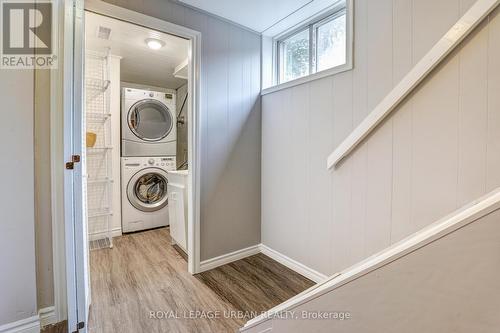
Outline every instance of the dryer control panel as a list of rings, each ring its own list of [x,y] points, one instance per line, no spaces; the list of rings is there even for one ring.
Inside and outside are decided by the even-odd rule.
[[[168,171],[176,170],[176,157],[172,156],[166,157],[122,157],[123,167],[129,169],[138,168],[142,169],[150,167],[154,167],[162,169]]]

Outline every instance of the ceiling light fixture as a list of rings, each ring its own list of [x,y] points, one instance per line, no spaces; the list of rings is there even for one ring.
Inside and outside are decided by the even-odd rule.
[[[162,48],[165,44],[166,43],[158,39],[151,38],[147,38],[145,41],[149,48],[155,50]]]

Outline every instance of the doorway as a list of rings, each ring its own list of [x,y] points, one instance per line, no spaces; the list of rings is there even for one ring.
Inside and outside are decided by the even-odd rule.
[[[136,202],[142,205],[131,205],[136,211],[143,212],[163,208],[169,199],[172,204],[179,205],[180,192],[172,191],[175,195],[167,197],[169,182],[168,171],[176,171],[177,167],[187,168],[174,176],[186,177],[185,192],[187,228],[184,241],[178,234],[175,243],[183,243],[187,258],[187,269],[191,274],[198,273],[200,264],[199,243],[199,194],[200,86],[200,34],[196,31],[99,1],[92,0],[75,7],[72,16],[73,30],[65,30],[65,71],[71,71],[73,75],[65,75],[63,81],[64,87],[72,86],[72,94],[65,97],[65,151],[73,156],[82,156],[82,161],[74,159],[75,166],[73,174],[65,174],[65,197],[66,223],[72,223],[65,226],[68,315],[68,328],[79,327],[81,332],[86,331],[91,301],[88,250],[91,246],[112,248],[118,220],[112,209],[116,199],[116,190],[120,184],[122,232],[135,231],[123,229],[123,202]],[[187,82],[185,86],[159,87],[150,83],[137,86],[137,82],[120,83],[120,93],[121,119],[117,126],[106,117],[113,118],[111,109],[106,109],[112,101],[111,93],[112,85],[109,69],[112,59],[119,59],[120,55],[113,55],[114,50],[87,50],[85,42],[85,26],[87,18],[97,14],[104,20],[114,20],[120,24],[128,24],[149,31],[153,36],[142,41],[151,49],[163,46],[161,37],[169,36],[185,40],[187,45],[187,57],[175,66],[174,71]],[[116,182],[116,175],[124,176],[124,171],[116,168],[116,154],[111,153],[116,146],[117,131],[121,135],[118,147],[122,160],[120,165],[151,167],[158,173],[147,172],[137,176],[141,170],[132,170],[130,179]],[[187,148],[179,152],[175,146],[173,153],[176,158],[172,159],[172,129],[180,124],[186,134]],[[89,85],[93,87],[103,106],[101,114],[87,112]],[[88,75],[86,65],[92,58],[102,60],[104,72],[99,80]],[[90,152],[104,155],[99,162],[105,166],[102,170],[97,168],[94,177],[87,179],[86,168],[90,164]],[[140,156],[135,156],[143,144],[146,150],[152,147],[145,144],[154,139],[164,144],[160,150],[169,152],[165,155],[149,151]],[[105,203],[100,207],[90,207],[89,194],[91,182],[107,188],[94,197],[96,203]],[[179,95],[183,88],[185,92],[183,98],[175,101],[182,108],[166,107],[174,114],[168,126],[168,118],[162,107]],[[147,94],[146,98],[138,100],[124,113],[126,94],[137,97],[139,93]],[[153,133],[168,127],[168,133],[159,135],[159,139],[137,134]],[[98,25],[96,36],[109,34],[109,27]],[[90,218],[102,218],[98,224],[100,229],[90,224]],[[131,132],[131,137],[124,136],[125,121]],[[137,230],[154,228],[155,224],[146,224]],[[128,138],[127,151],[124,157],[124,139]],[[90,236],[95,237],[94,241],[106,241],[89,244]],[[94,119],[99,126],[86,126]],[[73,40],[73,48],[66,45]],[[184,211],[181,204],[176,211]],[[161,173],[167,166],[172,169]],[[134,195],[138,200],[129,200]],[[147,207],[143,211],[136,207]],[[107,193],[104,201],[102,193]]]

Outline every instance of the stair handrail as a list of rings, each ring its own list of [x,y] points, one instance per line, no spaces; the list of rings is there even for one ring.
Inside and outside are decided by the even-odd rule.
[[[327,160],[327,169],[338,166],[341,160],[348,156],[367,136],[371,134],[380,123],[423,81],[474,29],[479,24],[498,6],[500,0],[477,0],[476,2],[431,49],[368,115],[354,130],[329,156]]]

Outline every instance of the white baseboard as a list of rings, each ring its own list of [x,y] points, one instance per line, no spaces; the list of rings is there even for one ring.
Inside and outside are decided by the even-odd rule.
[[[54,324],[57,322],[56,318],[55,309],[54,305],[49,307],[43,308],[39,310],[40,326],[44,327],[48,325]]]
[[[257,254],[260,253],[260,244],[252,246],[239,250],[210,259],[202,261],[200,264],[200,272],[202,272],[213,269],[220,266]]]
[[[55,306],[50,306],[39,310],[38,315],[0,326],[0,333],[40,333],[40,328],[57,322],[56,317],[55,310]]]
[[[299,262],[298,262],[271,248],[263,244],[260,244],[260,252],[278,262],[294,271],[315,282],[319,283],[327,279],[327,276],[312,269]]]
[[[100,231],[102,232],[97,232],[89,233],[89,241],[91,241],[106,238],[107,236],[107,231]],[[118,228],[113,228],[111,231],[111,237],[118,237],[122,235],[122,231],[121,227],[116,227]]]
[[[40,333],[40,319],[38,315],[36,315],[31,317],[27,318],[14,322],[6,324],[0,326],[0,333]]]
[[[200,262],[200,272],[204,272],[235,261],[260,253],[262,253],[283,265],[296,272],[317,283],[324,281],[327,277],[327,276],[308,267],[263,244],[256,245],[239,250],[223,255]]]

